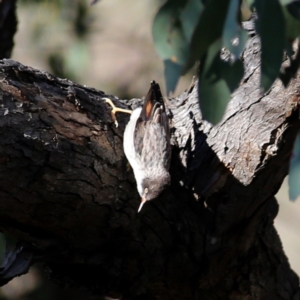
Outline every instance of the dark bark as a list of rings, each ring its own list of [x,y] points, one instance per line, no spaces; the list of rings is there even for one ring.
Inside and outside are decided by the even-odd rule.
[[[172,185],[159,198],[146,204],[141,213],[137,214],[139,199],[132,171],[128,170],[122,148],[122,136],[128,115],[118,115],[120,127],[115,129],[110,116],[110,108],[101,98],[107,96],[102,92],[60,79],[9,60],[1,61],[0,156],[0,227],[33,247],[36,257],[45,262],[52,279],[81,287],[96,295],[108,295],[127,299],[299,299],[299,279],[290,267],[273,224],[279,207],[274,197],[288,171],[288,165],[294,139],[299,129],[299,99],[300,93],[299,74],[286,90],[278,80],[266,95],[259,94],[259,42],[255,35],[249,42],[244,58],[247,71],[241,86],[234,94],[223,121],[217,126],[213,127],[201,119],[195,85],[168,104],[172,114],[172,134],[173,154],[171,167]]]

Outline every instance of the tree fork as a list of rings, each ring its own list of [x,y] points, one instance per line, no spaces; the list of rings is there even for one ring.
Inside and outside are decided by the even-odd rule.
[[[214,127],[202,120],[198,104],[196,83],[168,104],[172,117],[172,133],[173,154],[171,166],[172,185],[159,198],[146,205],[139,215],[136,211],[140,200],[132,172],[128,170],[122,148],[122,135],[128,116],[118,116],[120,126],[116,129],[110,116],[110,106],[100,99],[105,97],[114,98],[97,90],[81,86],[9,60],[2,60],[0,66],[1,119],[0,132],[0,228],[32,246],[37,258],[45,263],[53,279],[81,287],[99,295],[106,295],[131,299],[299,299],[299,279],[289,266],[273,223],[279,207],[274,197],[287,173],[292,146],[299,128],[299,73],[286,90],[278,80],[267,94],[261,95],[259,89],[259,40],[254,35],[249,41],[244,54],[246,74],[239,88],[234,94],[222,122]],[[118,106],[125,102],[113,99]],[[134,106],[138,100],[127,102]]]

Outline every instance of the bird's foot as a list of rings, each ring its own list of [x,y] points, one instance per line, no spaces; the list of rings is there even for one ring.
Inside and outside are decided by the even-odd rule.
[[[111,116],[114,122],[116,127],[118,127],[118,122],[115,114],[118,112],[128,113],[131,114],[132,112],[131,110],[127,109],[119,108],[115,106],[111,99],[107,98],[103,98],[103,100],[105,100],[112,108],[111,112]]]

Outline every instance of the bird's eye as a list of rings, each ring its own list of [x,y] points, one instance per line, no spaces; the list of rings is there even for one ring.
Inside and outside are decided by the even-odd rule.
[[[149,193],[148,192],[148,188],[145,188],[144,191],[145,194]]]

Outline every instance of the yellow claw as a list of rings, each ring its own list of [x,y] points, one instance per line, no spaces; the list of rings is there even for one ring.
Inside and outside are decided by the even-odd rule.
[[[131,110],[127,109],[119,108],[115,106],[111,99],[107,98],[103,98],[104,101],[105,99],[105,102],[109,104],[112,108],[111,112],[111,116],[114,122],[116,127],[118,127],[118,122],[115,114],[118,112],[128,113],[131,114],[132,112]]]

